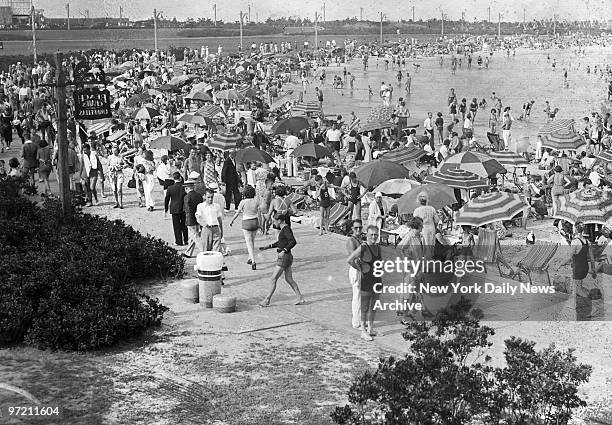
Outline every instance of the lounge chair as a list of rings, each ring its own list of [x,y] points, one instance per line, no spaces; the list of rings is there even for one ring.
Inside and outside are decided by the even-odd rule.
[[[501,249],[496,230],[484,229],[480,229],[478,233],[478,239],[474,247],[473,251],[475,259],[484,261],[485,273],[487,272],[486,265],[489,264],[494,264],[497,266],[500,276],[504,276],[500,267]]]
[[[531,247],[522,260],[521,259],[517,265],[520,272],[526,274],[529,280],[530,284],[532,284],[531,272],[534,271],[546,273],[548,284],[551,285],[550,277],[548,271],[549,263],[554,256],[558,248],[558,244],[544,243],[537,243]]]
[[[329,226],[334,227],[338,225],[341,221],[348,218],[350,212],[350,208],[343,204],[338,202],[331,207],[329,214]]]
[[[296,209],[300,209],[304,204],[305,200],[305,196],[300,194],[296,192],[294,192],[286,196],[286,198],[295,206]]]

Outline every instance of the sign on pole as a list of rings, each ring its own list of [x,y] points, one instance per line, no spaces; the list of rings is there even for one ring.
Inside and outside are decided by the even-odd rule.
[[[73,98],[74,100],[74,115],[76,119],[93,120],[112,117],[111,102],[111,96],[109,91],[105,89],[101,90],[96,88],[90,88],[86,89],[75,90]]]

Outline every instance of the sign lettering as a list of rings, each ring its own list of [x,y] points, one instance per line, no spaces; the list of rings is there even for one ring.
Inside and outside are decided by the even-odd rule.
[[[112,117],[110,92],[108,90],[90,89],[76,90],[74,94],[75,119],[83,119],[92,120]]]

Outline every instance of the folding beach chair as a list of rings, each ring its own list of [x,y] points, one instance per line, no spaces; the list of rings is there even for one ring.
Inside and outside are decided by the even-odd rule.
[[[489,141],[494,151],[499,151],[501,142],[498,134],[487,132],[487,138]]]
[[[538,243],[533,245],[522,260],[521,259],[517,265],[519,271],[527,275],[531,285],[532,283],[531,271],[545,272],[549,286],[551,282],[548,270],[549,263],[554,256],[558,248],[558,244],[544,243]]]
[[[349,207],[343,204],[338,202],[331,207],[329,215],[329,228],[339,229],[342,222],[348,218],[351,211]]]
[[[486,265],[489,264],[494,264],[497,266],[500,276],[504,276],[503,275],[500,265],[501,248],[496,230],[484,229],[480,229],[478,233],[478,239],[474,247],[473,251],[475,259],[484,261],[485,273],[487,272]]]
[[[300,194],[296,192],[294,192],[286,196],[286,198],[297,208],[295,209],[299,209],[304,206],[305,199],[305,196]]]

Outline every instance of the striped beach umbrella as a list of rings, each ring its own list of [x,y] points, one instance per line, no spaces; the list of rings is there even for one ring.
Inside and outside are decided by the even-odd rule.
[[[486,179],[468,171],[460,169],[448,169],[446,170],[439,170],[432,174],[427,176],[424,180],[427,183],[433,183],[444,184],[452,188],[463,189],[487,188],[489,185]]]
[[[546,136],[557,131],[566,130],[573,130],[574,120],[572,119],[559,119],[545,124],[538,132],[538,136]]]
[[[184,97],[187,99],[195,100],[197,101],[212,102],[213,98],[207,93],[203,91],[193,91]]]
[[[217,149],[223,151],[227,151],[231,150],[236,149],[238,141],[242,140],[242,136],[236,133],[219,133],[221,134],[216,134],[210,139],[208,143],[208,147],[212,149]]]
[[[310,127],[311,125],[306,117],[291,117],[277,122],[273,125],[270,132],[274,135],[286,134],[288,130],[294,132],[292,133],[297,133]]]
[[[494,177],[498,174],[504,174],[508,171],[497,160],[486,154],[480,152],[470,151],[455,154],[447,158],[442,165],[441,170],[456,169],[458,168],[467,171],[469,171],[483,178]]]
[[[128,107],[135,107],[147,102],[151,99],[151,95],[149,93],[143,92],[144,93],[139,93],[132,96],[127,100],[125,105]]]
[[[228,90],[223,90],[216,93],[215,92],[215,97],[218,99],[230,101],[239,101],[244,99],[244,96],[236,90],[234,89],[226,89]]]
[[[313,113],[317,113],[321,111],[317,102],[298,102],[293,105],[293,106],[291,110],[293,113],[302,113],[306,114]]]
[[[274,159],[266,152],[260,149],[252,147],[244,147],[236,152],[236,161],[239,163],[255,162],[256,161],[268,164],[274,162]]]
[[[383,159],[401,164],[411,161],[415,161],[426,155],[426,152],[422,149],[414,145],[410,145],[407,147],[387,152],[382,155],[382,159]]]
[[[542,146],[548,148],[555,150],[575,150],[586,144],[586,143],[582,136],[578,134],[571,129],[563,129],[551,133],[542,137]]]
[[[300,146],[293,150],[291,155],[295,157],[311,157],[319,159],[327,157],[331,157],[330,151],[325,147],[315,143],[308,143]]]
[[[375,191],[380,192],[386,195],[402,195],[410,190],[415,187],[420,186],[419,182],[409,179],[392,179],[384,182],[379,185],[375,188]]]
[[[408,169],[396,163],[389,161],[377,159],[362,165],[355,170],[356,175],[359,182],[366,187],[377,186],[386,181],[391,179],[406,178],[410,177],[410,173]]]
[[[423,185],[417,186],[413,188],[400,197],[397,202],[399,214],[412,214],[417,207],[421,205],[418,199],[418,193],[425,192],[428,196],[428,204],[438,209],[451,205],[457,202],[454,190],[446,185],[429,183]]]
[[[224,111],[217,105],[207,105],[198,109],[195,113],[197,115],[204,116],[202,117],[209,118],[214,118],[219,115],[225,115]]]
[[[159,111],[153,108],[147,107],[143,107],[136,112],[134,116],[134,119],[138,120],[145,119],[149,120],[155,117],[160,115]]]
[[[270,106],[270,110],[274,110],[279,108],[285,105],[286,103],[295,101],[297,98],[297,94],[294,94],[292,90],[290,90],[285,94],[277,99],[273,102],[272,102]]]
[[[584,223],[599,224],[605,224],[612,216],[612,193],[595,188],[584,188],[559,197],[559,205],[554,218],[566,220],[573,224],[579,221]]]
[[[178,117],[176,121],[183,122],[193,125],[208,126],[208,124],[212,122],[210,118],[203,117],[203,116],[190,113],[184,113]]]
[[[509,220],[523,211],[525,204],[518,195],[505,192],[494,192],[483,194],[474,199],[469,202],[458,212],[455,224],[460,225],[477,226],[481,226],[498,221],[502,221]]]
[[[612,151],[608,150],[604,150],[606,151],[602,151],[597,155],[597,159],[600,159],[606,162],[612,162]]]
[[[505,167],[526,167],[529,163],[525,158],[517,153],[510,151],[495,151],[490,153],[490,156],[495,159],[501,164]]]
[[[368,132],[373,131],[378,129],[382,129],[391,128],[396,126],[395,124],[389,121],[385,120],[371,120],[360,126],[359,132]]]

